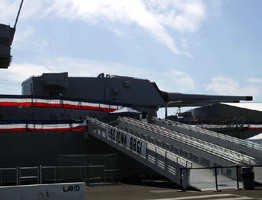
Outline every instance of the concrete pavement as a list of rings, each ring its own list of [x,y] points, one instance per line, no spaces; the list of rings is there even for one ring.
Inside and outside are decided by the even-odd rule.
[[[262,198],[262,187],[257,187],[253,190],[239,190],[237,191],[233,189],[226,189],[219,192],[215,192],[211,190],[199,192],[199,191],[188,190],[182,193],[178,188],[172,188],[172,184],[167,187],[160,184],[144,185],[124,184],[119,185],[114,185],[92,186],[87,186],[87,199],[98,200],[131,200],[146,199],[150,200],[154,199],[171,200],[186,200],[184,199],[198,200],[203,199],[208,200],[212,199],[223,200],[231,200],[252,199],[257,200]]]

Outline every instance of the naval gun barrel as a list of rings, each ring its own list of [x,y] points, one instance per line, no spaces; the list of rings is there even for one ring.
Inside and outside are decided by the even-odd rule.
[[[192,106],[190,107],[199,106],[203,106],[209,104],[224,102],[228,102],[235,103],[239,102],[241,100],[250,101],[254,100],[252,96],[236,96],[216,95],[205,95],[191,94],[173,93],[169,93],[164,92],[162,95],[166,102],[165,111],[165,118],[167,118],[167,107],[181,107]]]
[[[162,96],[167,104],[165,105],[168,107],[175,107],[194,106],[202,106],[208,104],[223,102],[232,103],[237,103],[241,101],[252,101],[254,97],[250,96],[237,96],[217,95],[210,95],[196,94],[192,94],[172,93],[168,93],[164,92],[164,96],[162,93]]]
[[[195,94],[187,94],[179,93],[165,92],[160,90],[154,82],[153,85],[159,93],[165,102],[166,103],[165,107],[173,107],[192,106],[202,106],[207,104],[216,103],[222,102],[235,103],[242,101],[252,101],[254,97],[250,96],[237,96],[219,95],[215,95]]]
[[[173,93],[167,93],[168,95],[168,102],[171,101],[224,101],[237,102],[241,100],[250,101],[254,100],[252,96],[235,96],[217,95],[205,95],[191,94]]]

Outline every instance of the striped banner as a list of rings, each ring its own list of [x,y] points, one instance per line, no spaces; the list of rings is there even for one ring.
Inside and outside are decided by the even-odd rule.
[[[62,100],[58,99],[33,99],[33,106],[38,107],[56,107],[61,108],[62,106]]]
[[[32,99],[28,98],[24,98],[20,99],[18,98],[0,98],[0,106],[32,106]]]
[[[111,103],[114,105],[112,105],[109,103],[99,102],[95,102],[81,101],[65,99],[59,99],[39,98],[30,98],[22,96],[18,96],[12,95],[12,97],[10,97],[0,96],[0,106],[8,106],[27,107],[31,107],[29,106],[37,107],[41,107],[62,108],[78,109],[87,110],[95,110],[99,111],[112,112],[119,109],[123,108],[123,106],[121,105],[115,105],[115,103]]]
[[[26,124],[24,123],[12,123],[8,124],[0,124],[0,131],[26,131]]]
[[[68,120],[64,121],[53,122],[51,123],[48,121],[30,121],[26,122],[25,120],[21,121],[0,121],[0,131],[78,131],[87,129],[87,126],[86,121],[80,122],[72,121],[74,122],[69,122]]]

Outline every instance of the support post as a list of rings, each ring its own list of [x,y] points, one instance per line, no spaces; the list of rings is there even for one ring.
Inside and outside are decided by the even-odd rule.
[[[1,187],[2,185],[2,167],[1,169]]]
[[[55,184],[57,181],[57,166],[55,166]]]
[[[104,175],[104,184],[105,182],[105,165],[103,165]]]
[[[183,168],[179,168],[181,169],[178,171],[180,171],[179,175],[180,179],[180,182],[181,190],[178,191],[183,192],[185,191],[183,185],[182,186],[183,182]]]
[[[40,167],[39,166],[36,168],[37,172],[37,184],[40,184]]]
[[[239,166],[236,166],[236,170],[237,182],[237,186],[236,190],[241,190],[239,187]]]
[[[16,185],[19,185],[19,166],[17,166],[16,171]]]
[[[42,184],[42,165],[40,165],[39,168],[39,184]]]
[[[215,192],[219,192],[222,190],[218,190],[218,186],[217,175],[217,167],[214,167],[215,173],[215,178],[216,190],[213,191]]]

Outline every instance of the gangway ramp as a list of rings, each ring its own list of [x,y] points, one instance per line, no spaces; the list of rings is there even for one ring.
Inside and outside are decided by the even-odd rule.
[[[256,163],[254,158],[226,148],[187,135],[158,126],[154,124],[145,123],[131,118],[123,117],[118,117],[120,129],[130,133],[154,144],[165,149],[180,155],[187,159],[189,159],[192,163],[193,168],[198,168],[199,166],[206,167],[213,167],[239,165],[251,165]],[[199,179],[199,178],[208,184],[210,179],[214,180],[212,173],[208,170],[201,170],[201,176],[195,174],[198,173],[190,173],[190,181]],[[237,176],[236,171],[231,169],[232,168],[228,168],[222,172],[223,178],[221,178],[227,180],[231,179],[236,180]]]
[[[92,118],[88,117],[86,119],[88,128],[86,133],[95,137],[117,149],[138,161],[162,175],[174,182],[181,185],[185,188],[189,187],[189,170],[192,166],[192,163],[188,160],[171,152],[149,142],[139,137],[114,127]],[[180,171],[181,167],[184,169]]]
[[[220,133],[219,133],[198,127],[181,123],[166,119],[164,119],[153,117],[154,124],[172,130],[206,141],[226,148],[252,157],[255,159],[255,163],[253,162],[249,163],[252,164],[262,165],[262,145],[260,144],[245,140],[234,137]],[[254,168],[255,176],[255,181],[262,183],[262,168],[260,167],[256,167]]]
[[[262,164],[262,145],[246,140],[241,139],[220,133],[212,131],[198,127],[181,123],[166,119],[164,119],[153,117],[154,124],[172,130],[203,140],[210,142],[214,144],[217,144],[228,149],[230,149],[256,158],[257,165],[258,164]]]

